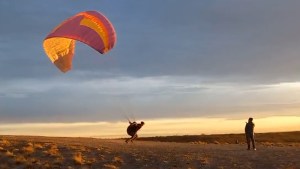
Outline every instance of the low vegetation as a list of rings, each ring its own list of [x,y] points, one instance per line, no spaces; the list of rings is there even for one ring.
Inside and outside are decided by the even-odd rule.
[[[187,143],[185,142],[204,144],[234,144],[245,143],[245,135],[243,134],[221,134],[207,135],[201,134],[203,135],[191,135],[179,136],[147,137],[139,138],[139,140],[146,141],[151,141],[170,142],[174,142]],[[300,143],[300,131],[296,131],[295,132],[291,132],[269,133],[259,133],[255,134],[255,136],[256,142],[261,143],[265,143],[280,144],[278,143],[285,144],[296,144]]]
[[[108,169],[127,168],[223,168],[256,168],[260,169],[265,168],[299,168],[300,164],[298,158],[300,154],[298,147],[300,147],[300,132],[285,132],[281,133],[260,133],[256,134],[256,139],[259,144],[257,152],[249,152],[245,150],[245,142],[244,134],[195,135],[139,138],[134,143],[126,144],[123,139],[107,139],[107,140],[91,138],[65,138],[49,137],[27,136],[0,136],[0,168],[6,169],[15,168],[104,168]],[[247,159],[249,153],[253,153],[250,162]],[[173,142],[187,143],[189,144],[178,144]]]

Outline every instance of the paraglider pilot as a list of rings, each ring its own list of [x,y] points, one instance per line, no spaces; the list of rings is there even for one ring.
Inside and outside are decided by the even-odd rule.
[[[131,138],[126,139],[125,143],[126,142],[127,144],[130,140],[132,142],[138,137],[137,133],[138,129],[139,131],[145,123],[142,121],[140,122],[142,123],[130,122],[129,120],[129,124],[130,124],[127,129],[127,134],[131,136]]]

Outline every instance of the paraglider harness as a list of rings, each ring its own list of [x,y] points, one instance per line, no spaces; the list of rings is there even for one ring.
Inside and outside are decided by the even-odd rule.
[[[145,122],[141,122],[141,124],[136,123],[134,120],[134,122],[130,122],[129,120],[130,125],[127,127],[127,134],[131,136],[134,136],[139,129],[141,128],[144,123]]]

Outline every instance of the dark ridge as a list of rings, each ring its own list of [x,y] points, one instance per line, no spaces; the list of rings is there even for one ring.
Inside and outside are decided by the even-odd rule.
[[[143,137],[139,138],[139,140],[144,141],[150,141],[171,142],[177,142],[181,143],[192,142],[215,143],[230,143],[228,144],[244,143],[245,141],[245,135],[243,134],[217,134],[207,135],[201,134],[203,135],[194,135],[172,136],[167,136],[147,137]],[[261,143],[269,142],[272,143],[300,143],[300,131],[294,131],[292,132],[283,132],[261,133],[256,133],[255,136],[256,142]]]

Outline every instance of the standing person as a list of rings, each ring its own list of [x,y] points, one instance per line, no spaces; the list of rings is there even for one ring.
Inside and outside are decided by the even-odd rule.
[[[248,122],[246,122],[245,131],[246,138],[247,142],[247,146],[248,146],[247,150],[250,150],[251,144],[249,143],[253,142],[252,143],[253,150],[256,150],[255,143],[254,134],[254,130],[255,124],[253,122],[253,118],[250,117],[248,120]]]
[[[124,142],[128,143],[128,141],[134,142],[132,141],[134,140],[138,137],[137,133],[138,129],[139,131],[145,123],[142,121],[140,122],[142,123],[130,122],[129,120],[129,124],[130,124],[127,129],[127,134],[131,136],[131,138],[126,139],[126,141]]]

